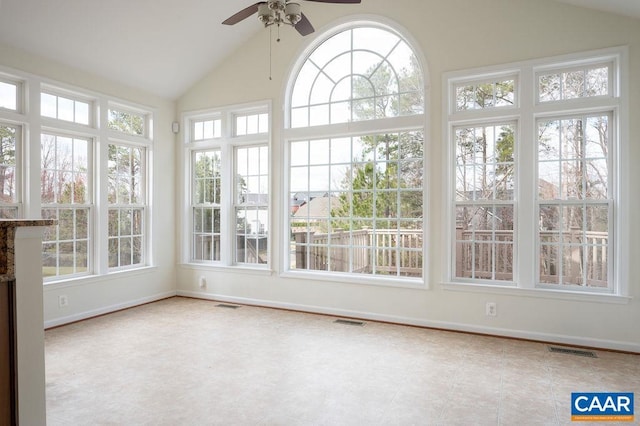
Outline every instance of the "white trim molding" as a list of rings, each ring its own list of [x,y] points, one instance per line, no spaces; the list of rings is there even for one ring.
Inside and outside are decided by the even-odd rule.
[[[438,321],[399,316],[371,313],[367,312],[292,303],[281,302],[270,300],[257,299],[191,291],[179,290],[177,296],[222,302],[310,313],[390,323],[401,325],[414,326],[435,329],[470,333],[509,338],[521,339],[541,342],[603,349],[610,350],[640,353],[640,343],[632,343],[619,341],[599,339],[581,336],[575,336],[491,327],[470,324],[445,321]]]

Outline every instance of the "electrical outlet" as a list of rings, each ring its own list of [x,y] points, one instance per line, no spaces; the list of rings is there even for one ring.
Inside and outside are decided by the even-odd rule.
[[[206,278],[203,276],[201,276],[199,280],[199,287],[203,289],[206,288]]]
[[[486,315],[489,316],[497,316],[497,306],[495,302],[487,302],[486,305]]]
[[[68,305],[68,297],[65,295],[60,295],[58,299],[59,308],[67,307]]]

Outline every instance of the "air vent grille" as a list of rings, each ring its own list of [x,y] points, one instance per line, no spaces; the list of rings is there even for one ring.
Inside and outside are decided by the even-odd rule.
[[[586,350],[575,349],[562,347],[549,346],[549,351],[555,353],[560,353],[586,357],[597,358],[597,356],[594,352]]]
[[[214,305],[217,307],[231,309],[237,309],[241,307],[237,305],[225,304],[216,304],[218,305]]]
[[[364,326],[364,322],[352,320],[340,319],[338,319],[333,322],[335,323],[344,325],[359,326]]]

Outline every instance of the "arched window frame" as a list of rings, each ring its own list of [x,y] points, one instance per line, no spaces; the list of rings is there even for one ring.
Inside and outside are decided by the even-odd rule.
[[[340,281],[349,281],[386,285],[426,288],[427,263],[421,260],[428,258],[428,248],[429,200],[427,191],[428,183],[429,134],[427,134],[429,114],[429,93],[428,86],[429,78],[425,60],[417,44],[407,32],[394,23],[385,19],[368,17],[361,19],[350,17],[326,30],[317,32],[318,36],[306,46],[298,56],[298,60],[291,68],[285,91],[285,107],[283,137],[285,173],[283,177],[284,211],[289,212],[291,208],[290,200],[291,186],[290,178],[291,160],[290,146],[292,142],[304,140],[313,140],[321,138],[354,138],[395,132],[399,135],[403,132],[415,131],[420,133],[422,146],[421,186],[422,204],[420,238],[422,239],[418,254],[421,262],[419,276],[407,277],[400,274],[392,275],[358,274],[352,270],[342,273],[333,272],[330,267],[323,271],[305,269],[301,270],[291,266],[295,256],[290,249],[290,244],[283,244],[282,269],[284,276],[312,275],[314,279],[335,281],[338,273]],[[356,121],[349,121],[303,127],[292,127],[292,97],[298,74],[312,53],[320,46],[332,37],[345,31],[364,27],[378,28],[397,35],[411,50],[415,58],[422,80],[420,88],[423,107],[421,113]],[[291,217],[287,213],[283,217],[283,240],[288,242],[291,235]]]

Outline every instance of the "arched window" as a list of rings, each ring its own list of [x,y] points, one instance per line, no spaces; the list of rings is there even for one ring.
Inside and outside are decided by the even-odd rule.
[[[293,128],[412,115],[424,113],[422,72],[414,52],[404,39],[388,29],[367,26],[347,29],[330,37],[315,48],[298,71],[291,94],[291,124]]]
[[[293,72],[288,94],[288,128],[283,132],[287,143],[289,212],[287,232],[290,242],[285,269],[292,272],[304,272],[330,277],[340,274],[344,276],[400,280],[422,284],[424,251],[425,195],[423,190],[425,109],[424,102],[424,76],[420,61],[404,37],[388,26],[367,22],[352,25],[321,39]]]

